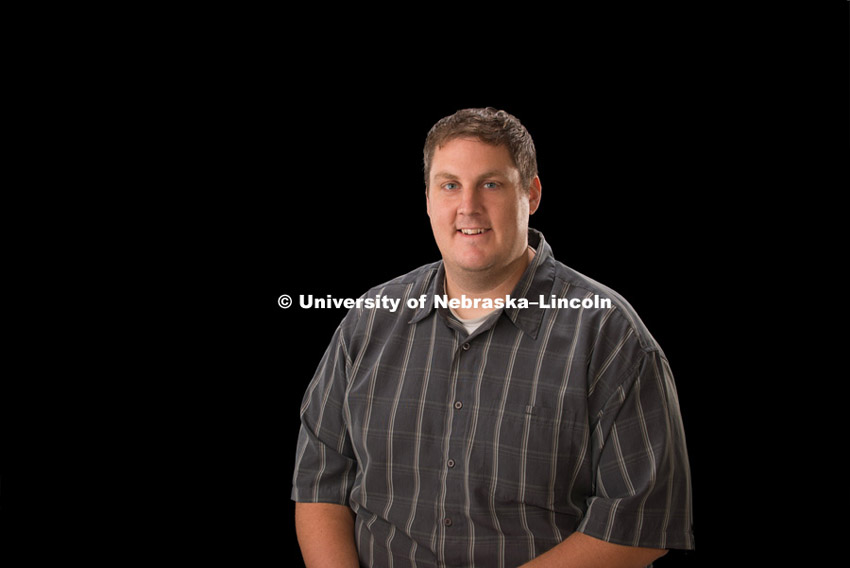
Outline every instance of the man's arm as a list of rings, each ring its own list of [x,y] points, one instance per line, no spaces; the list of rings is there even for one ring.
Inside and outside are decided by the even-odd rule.
[[[624,546],[610,543],[591,537],[579,532],[575,532],[558,545],[528,563],[524,564],[524,568],[644,568],[658,558],[666,554],[667,550]]]
[[[307,568],[359,568],[359,561],[354,538],[354,514],[348,506],[326,503],[296,503],[296,511],[295,515],[297,536],[303,559]]]

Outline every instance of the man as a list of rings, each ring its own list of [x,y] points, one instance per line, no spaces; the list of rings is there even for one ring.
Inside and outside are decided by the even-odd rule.
[[[354,307],[341,322],[304,397],[293,487],[299,544],[308,567],[406,566],[549,567],[644,567],[669,548],[692,548],[689,466],[675,388],[666,357],[629,304],[615,292],[556,261],[542,234],[528,227],[529,217],[539,208],[542,190],[532,138],[515,117],[493,109],[466,109],[439,121],[428,134],[424,151],[427,213],[443,259],[376,287],[363,296],[399,299],[398,309]]]

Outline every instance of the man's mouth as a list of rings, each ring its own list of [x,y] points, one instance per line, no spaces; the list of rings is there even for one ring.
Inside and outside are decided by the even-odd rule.
[[[476,235],[484,233],[492,229],[486,228],[465,228],[463,229],[459,229],[459,233],[460,232],[465,235]]]

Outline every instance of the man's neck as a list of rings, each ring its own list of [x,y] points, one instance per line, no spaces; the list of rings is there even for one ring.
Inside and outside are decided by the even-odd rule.
[[[449,299],[458,299],[465,297],[471,300],[480,299],[504,299],[513,291],[535,254],[529,246],[523,254],[499,273],[457,273],[446,266],[446,293]],[[490,308],[473,307],[467,308],[460,307],[453,310],[459,317],[467,319],[478,318],[494,310]]]

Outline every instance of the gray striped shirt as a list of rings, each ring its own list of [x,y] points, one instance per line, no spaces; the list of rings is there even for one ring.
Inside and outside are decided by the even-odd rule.
[[[470,335],[446,308],[435,306],[434,296],[443,293],[443,262],[429,264],[371,290],[363,297],[386,296],[402,300],[399,309],[352,309],[339,326],[303,399],[292,496],[295,501],[347,504],[356,512],[355,534],[361,565],[370,567],[451,566],[494,568],[518,566],[551,548],[576,531],[613,543],[659,548],[692,548],[691,489],[686,445],[673,377],[665,356],[630,305],[615,292],[556,261],[541,233],[529,230],[529,242],[538,251],[511,296],[529,299],[528,308],[510,306],[497,310]],[[612,307],[540,307],[539,298],[584,298],[610,298]],[[424,306],[409,307],[406,300],[424,295]]]

